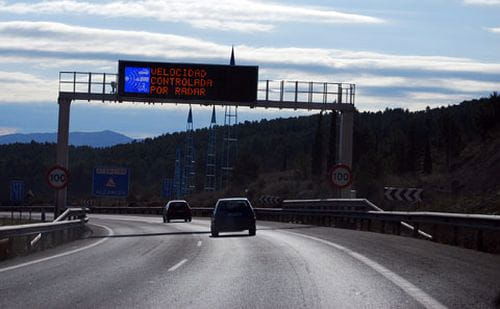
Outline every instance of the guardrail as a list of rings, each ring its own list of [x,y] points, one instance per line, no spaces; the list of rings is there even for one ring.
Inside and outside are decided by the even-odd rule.
[[[0,239],[4,238],[30,235],[50,232],[62,230],[75,227],[80,227],[89,220],[86,216],[88,209],[76,208],[69,208],[53,222],[40,223],[24,224],[20,225],[4,226],[0,227]],[[70,221],[63,221],[67,219]]]
[[[281,204],[283,209],[309,209],[332,210],[341,210],[364,211],[374,210],[379,211],[384,211],[369,201],[369,200],[361,198],[348,199],[336,198],[328,198],[326,199],[312,199],[290,200],[283,200]]]
[[[27,213],[28,215],[28,220],[32,220],[32,213],[40,213],[41,215],[41,221],[44,222],[46,221],[46,214],[49,213],[53,213],[54,211],[54,206],[0,206],[0,212],[10,212],[11,214],[11,220],[15,220],[15,214],[17,213],[19,214],[18,218],[21,219],[23,213]]]
[[[500,252],[500,216],[428,212],[404,212],[370,211],[363,212],[357,211],[298,209],[256,209],[257,219],[266,220],[347,228],[409,236],[431,240],[435,242],[443,243],[475,249],[481,251]],[[410,233],[406,234],[401,227],[406,225]]]
[[[258,220],[264,220],[345,228],[414,237],[488,252],[500,252],[500,216],[430,212],[400,212],[384,211],[372,204],[371,208],[376,210],[350,210],[306,208],[291,207],[285,208],[254,208]],[[93,213],[126,214],[144,214],[161,215],[163,207],[94,207],[89,210]],[[193,216],[199,216],[206,217],[212,214],[214,208],[206,208],[192,207]],[[352,203],[353,209],[358,208]],[[356,201],[361,202],[362,198]]]
[[[426,212],[394,212],[384,211],[370,203],[369,207],[377,210],[334,210],[307,208],[254,208],[258,220],[264,220],[345,228],[414,237],[488,252],[500,252],[500,216]],[[163,207],[95,207],[90,210],[94,213],[145,214],[152,214],[161,215]],[[210,216],[214,208],[199,208],[192,208],[193,216]],[[353,209],[361,206],[352,204]],[[356,203],[364,202],[361,198]]]
[[[89,209],[81,208],[69,208],[52,222],[48,222],[5,226],[0,226],[0,240],[4,240],[7,239],[7,249],[0,256],[11,254],[14,250],[14,243],[13,239],[25,237],[24,242],[25,246],[22,251],[30,251],[35,247],[40,239],[44,243],[44,241],[50,233],[65,231],[62,235],[52,237],[52,243],[57,242],[61,242],[67,239],[72,239],[76,238],[75,229],[79,229],[83,228],[88,219],[86,215]],[[36,210],[45,211],[45,207],[38,207]],[[37,235],[31,240],[31,235]],[[45,248],[45,243],[42,247]],[[3,210],[3,206],[0,210]]]

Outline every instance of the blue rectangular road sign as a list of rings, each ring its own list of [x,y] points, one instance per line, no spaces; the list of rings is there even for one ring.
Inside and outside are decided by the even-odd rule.
[[[98,167],[94,169],[93,175],[92,192],[93,196],[100,197],[127,197],[129,190],[129,177],[130,173],[128,168],[124,168],[116,167],[112,168],[104,167]]]
[[[162,187],[162,195],[164,198],[168,198],[170,199],[174,197],[174,193],[173,186],[174,182],[172,178],[168,178],[164,179]]]
[[[25,198],[25,182],[21,180],[12,180],[10,183],[10,201],[13,202],[23,202]]]

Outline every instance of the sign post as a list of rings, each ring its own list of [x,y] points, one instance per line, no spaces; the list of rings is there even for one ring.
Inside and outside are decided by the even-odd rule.
[[[71,100],[69,99],[59,97],[58,100],[59,107],[58,124],[57,144],[56,153],[56,164],[61,167],[65,169],[66,173],[69,166],[69,161],[68,157],[69,149],[69,134],[70,112]],[[67,205],[67,193],[66,184],[59,189],[56,189],[55,195],[55,199],[54,218],[56,218],[59,214]],[[67,172],[66,175],[70,175]]]
[[[352,176],[352,172],[349,166],[345,164],[337,164],[331,168],[329,175],[333,186],[340,189],[344,189],[350,187],[350,184],[351,186],[353,180]],[[341,197],[345,197],[347,196],[343,196]]]

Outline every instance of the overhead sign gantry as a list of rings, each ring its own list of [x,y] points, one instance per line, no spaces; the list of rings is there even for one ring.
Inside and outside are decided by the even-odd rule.
[[[118,61],[118,73],[66,72],[59,72],[59,93],[58,102],[59,106],[57,156],[57,164],[68,169],[68,146],[70,107],[72,101],[77,100],[111,102],[171,103],[180,104],[222,105],[286,109],[319,110],[335,110],[341,112],[339,149],[337,162],[352,167],[352,140],[355,93],[355,85],[347,83],[273,80],[258,80],[258,66],[241,66],[185,63],[170,63],[131,61]],[[56,191],[56,212],[66,207],[67,188]],[[350,197],[350,185],[342,189],[342,197]]]

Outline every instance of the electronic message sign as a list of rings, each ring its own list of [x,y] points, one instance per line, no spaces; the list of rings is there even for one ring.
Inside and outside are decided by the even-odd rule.
[[[140,98],[146,101],[150,98],[174,100],[176,99],[187,100],[250,102],[256,101],[257,96],[258,66],[245,66],[175,63],[140,62],[134,61],[119,61],[119,82],[118,93],[120,98]]]

